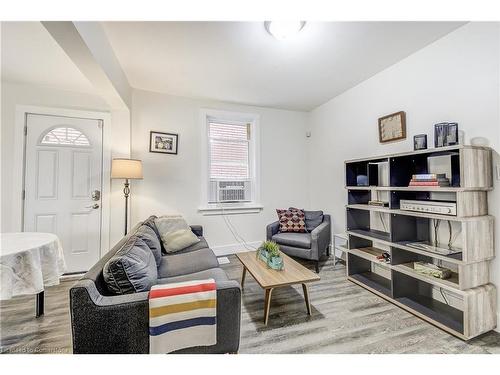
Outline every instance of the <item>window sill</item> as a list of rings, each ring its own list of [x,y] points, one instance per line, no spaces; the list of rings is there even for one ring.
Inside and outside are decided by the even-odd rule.
[[[250,203],[252,204],[241,204],[233,205],[235,204],[227,205],[209,205],[197,208],[202,215],[228,215],[241,214],[258,213],[262,211],[264,207],[259,204]]]

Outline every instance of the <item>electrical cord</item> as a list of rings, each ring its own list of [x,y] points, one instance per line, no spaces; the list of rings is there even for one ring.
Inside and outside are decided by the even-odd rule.
[[[388,231],[384,220],[383,218],[383,214],[382,212],[378,212],[379,214],[380,219],[383,226],[385,232],[387,232]]]
[[[440,287],[439,289],[442,296],[446,304],[449,305],[449,303],[444,293],[443,292],[442,288]]]
[[[433,219],[434,233],[434,246],[437,247],[438,247],[438,231],[440,224],[440,219]]]
[[[388,230],[387,227],[383,218],[383,214],[382,212],[378,212],[379,216],[381,222],[385,232],[389,231]],[[376,191],[376,194],[377,200],[380,200],[379,193],[379,191]]]
[[[449,233],[448,250],[449,248],[451,251],[452,245],[452,233],[453,233],[452,229],[452,225],[450,220],[447,221],[448,225]]]
[[[231,233],[234,239],[240,244],[245,247],[246,250],[256,250],[256,248],[248,244],[244,238],[240,235],[238,234],[237,230],[231,222],[229,218],[226,214],[224,208],[225,207],[221,207],[222,215],[225,223],[227,227]]]

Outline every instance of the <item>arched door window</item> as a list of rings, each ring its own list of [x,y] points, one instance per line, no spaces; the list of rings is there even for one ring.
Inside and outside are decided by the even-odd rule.
[[[42,136],[40,143],[42,145],[47,145],[72,146],[83,147],[90,146],[90,143],[88,137],[80,131],[74,128],[62,126],[63,127],[57,127],[52,129]]]

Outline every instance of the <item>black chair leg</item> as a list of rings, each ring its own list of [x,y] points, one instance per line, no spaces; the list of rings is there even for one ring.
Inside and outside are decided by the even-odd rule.
[[[319,261],[320,260],[316,261],[315,266],[316,273],[319,273]]]

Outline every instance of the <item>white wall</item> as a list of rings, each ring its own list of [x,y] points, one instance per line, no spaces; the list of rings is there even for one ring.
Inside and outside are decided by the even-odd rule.
[[[153,214],[181,213],[192,224],[203,224],[208,243],[219,253],[227,249],[244,248],[237,243],[226,226],[222,216],[203,216],[197,211],[201,204],[201,190],[204,183],[201,178],[201,154],[200,149],[202,135],[200,119],[200,109],[205,108],[259,114],[261,131],[261,199],[264,209],[261,213],[233,215],[229,217],[239,233],[247,242],[261,241],[265,239],[265,226],[276,219],[275,208],[294,206],[307,207],[308,201],[306,138],[305,134],[307,113],[245,106],[205,100],[190,99],[143,91],[134,90],[132,104],[132,157],[143,160],[144,180],[132,181],[132,223],[142,220]],[[179,133],[179,155],[166,155],[149,152],[149,130]]]
[[[21,230],[19,224],[12,221],[13,212],[19,208],[19,202],[13,200],[12,186],[15,137],[15,119],[16,105],[28,105],[65,108],[94,111],[105,111],[111,113],[112,121],[112,157],[127,157],[130,153],[130,116],[128,110],[110,110],[108,105],[100,97],[81,93],[53,89],[39,86],[1,82],[1,204],[1,232],[17,231]],[[112,245],[123,236],[124,211],[121,181],[112,181],[111,192],[110,241]],[[17,195],[21,198],[21,192]]]
[[[344,186],[344,160],[410,150],[413,149],[413,134],[427,133],[429,147],[433,146],[433,124],[444,121],[456,121],[465,133],[465,142],[476,136],[486,137],[494,151],[496,164],[500,163],[499,159],[500,145],[499,104],[500,31],[498,23],[472,23],[464,26],[317,108],[310,113],[309,126],[312,133],[309,144],[310,161],[309,187],[311,206],[324,207],[335,216],[335,232],[345,232],[345,207],[347,196]],[[404,109],[407,117],[407,137],[405,141],[382,146],[378,141],[377,119],[381,116]],[[496,180],[494,191],[489,194],[489,212],[496,217],[496,259],[491,266],[492,282],[500,288],[500,250],[498,238],[500,234],[500,181]]]

